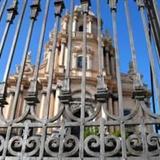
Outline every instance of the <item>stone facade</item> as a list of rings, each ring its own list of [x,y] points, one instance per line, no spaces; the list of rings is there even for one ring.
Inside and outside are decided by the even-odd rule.
[[[50,106],[49,117],[55,116],[58,112],[59,107],[60,103],[59,97],[64,78],[67,63],[68,51],[67,47],[69,14],[68,13],[62,18],[61,25],[61,29],[58,35],[58,40],[55,55],[54,65],[52,90]],[[82,47],[83,19],[81,7],[77,6],[74,11],[72,34],[72,46],[71,69],[70,73],[71,79],[71,89],[73,101],[76,103],[80,102],[81,83],[82,69]],[[88,101],[94,101],[97,88],[98,62],[98,56],[97,25],[97,19],[95,15],[90,10],[87,20],[87,51],[86,62],[87,66],[86,77],[86,98]],[[103,52],[103,73],[105,78],[105,82],[109,90],[113,96],[109,98],[107,111],[108,109],[109,113],[118,116],[119,114],[119,110],[117,98],[117,84],[116,80],[115,57],[114,49],[113,47],[111,38],[106,35],[102,34]],[[38,84],[39,92],[38,91],[40,103],[36,107],[36,113],[40,119],[44,118],[45,103],[46,91],[48,79],[49,61],[53,61],[50,58],[51,51],[54,38],[54,30],[50,34],[49,41],[45,47],[44,59],[40,67],[39,74]],[[128,74],[121,74],[123,95],[124,103],[124,114],[126,115],[131,113],[136,106],[136,102],[132,99],[134,75],[132,71],[132,65],[130,65],[130,69]],[[26,92],[29,88],[33,73],[34,67],[31,63],[31,58],[29,53],[28,55],[22,83],[21,92],[19,99],[17,110],[17,116],[24,112],[23,111],[25,106],[25,100]],[[17,80],[18,72],[18,67],[17,69],[17,73],[9,77],[8,84],[9,87],[8,92],[8,99],[7,97],[8,105],[4,108],[5,117],[9,119],[10,113],[10,109],[14,96],[14,92]],[[116,127],[110,127],[108,131],[114,132],[116,129]],[[73,108],[73,112],[78,113],[79,108]],[[149,108],[149,99],[146,99],[146,104]],[[93,110],[89,108],[86,112],[89,114]],[[104,119],[106,119],[106,115],[103,113]],[[38,133],[42,132],[39,129]]]

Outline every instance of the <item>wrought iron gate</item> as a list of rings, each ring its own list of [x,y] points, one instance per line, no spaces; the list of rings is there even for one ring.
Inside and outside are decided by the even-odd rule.
[[[101,0],[85,0],[80,0],[80,12],[83,16],[83,25],[79,27],[80,35],[72,28],[78,20],[74,11],[78,1],[72,0],[67,1],[59,0],[24,0],[20,1],[16,0],[0,0],[0,27],[1,31],[0,44],[0,76],[1,80],[0,87],[0,159],[56,159],[74,159],[72,160],[85,159],[116,160],[121,159],[125,160],[130,159],[158,160],[160,157],[160,136],[158,131],[160,123],[160,116],[157,111],[160,106],[160,81],[159,77],[160,57],[160,18],[157,5],[158,0],[135,0],[134,4],[140,17],[145,37],[142,47],[146,44],[149,61],[148,65],[151,69],[151,92],[143,82],[137,68],[138,56],[136,52],[132,22],[128,0],[102,0],[106,6],[106,10],[101,10]],[[121,17],[126,23],[128,30],[129,40],[131,52],[131,61],[130,70],[132,77],[128,80],[132,87],[126,92],[136,106],[130,110],[125,110],[124,103],[124,85],[122,82],[128,77],[120,73],[120,53],[118,42],[118,31],[117,26],[122,24],[117,23],[117,15],[121,14],[119,10],[119,5],[124,5],[124,10],[125,16]],[[87,61],[88,45],[90,40],[96,41],[97,45],[98,63],[97,70],[97,81],[88,81],[89,73]],[[79,78],[75,78],[72,66],[73,40],[77,36],[81,37],[82,43],[80,63],[81,70],[75,72],[80,72]],[[92,7],[96,5],[97,19],[96,38],[92,33],[88,33],[88,17],[91,13]],[[67,50],[67,55],[65,66],[62,71],[57,71],[55,67],[59,49],[63,51],[63,44],[66,44]],[[102,30],[102,20],[112,25],[112,29],[113,37],[106,40],[109,45],[105,48]],[[68,21],[63,25],[68,25],[67,30],[61,31],[63,27],[61,23],[65,6],[70,8],[66,14],[68,15]],[[74,81],[79,81],[80,91],[79,97],[74,97],[74,86],[72,85]],[[91,94],[95,97],[88,98],[87,88],[90,88],[91,83],[96,85],[96,92]],[[50,55],[47,61],[42,62],[41,58],[44,52],[44,44],[46,44],[47,52]],[[53,99],[58,97],[59,101],[57,111],[52,103]],[[44,69],[45,63],[48,63],[48,69],[44,75],[39,71]],[[58,40],[66,34],[65,42],[61,41],[61,47]],[[111,70],[106,67],[110,60],[112,65]],[[34,57],[34,67],[31,63],[31,54]],[[50,29],[54,29],[50,34],[50,41],[47,39]],[[107,17],[106,12],[110,12],[111,20]],[[21,64],[15,71],[15,64]],[[109,53],[110,58],[106,58]],[[130,87],[126,86],[126,90]]]

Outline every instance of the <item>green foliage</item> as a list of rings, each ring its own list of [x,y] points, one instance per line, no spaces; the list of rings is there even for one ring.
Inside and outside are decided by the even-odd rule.
[[[91,135],[95,135],[98,136],[99,134],[99,128],[94,126],[92,127],[85,127],[84,134],[84,138],[85,138]]]
[[[121,137],[121,133],[120,130],[117,130],[111,133],[113,134],[110,134],[116,137]]]
[[[99,128],[95,126],[91,126],[93,127],[85,127],[84,132],[84,138],[86,138],[91,135],[94,135],[99,136],[100,135]],[[121,137],[121,133],[120,130],[116,130],[110,134],[114,136],[117,137]],[[130,132],[126,132],[126,138],[128,138],[130,134],[128,133]]]
[[[116,137],[121,137],[121,133],[120,130],[117,130],[113,132],[110,134]],[[125,134],[126,136],[126,138],[128,138],[130,134],[127,130]]]

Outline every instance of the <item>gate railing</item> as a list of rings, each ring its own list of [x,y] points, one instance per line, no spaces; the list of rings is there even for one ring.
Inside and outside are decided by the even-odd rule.
[[[0,158],[3,159],[99,159],[103,160],[106,159],[159,159],[160,155],[160,137],[158,130],[160,123],[160,116],[156,111],[160,109],[160,81],[159,77],[160,55],[160,24],[155,0],[150,1],[138,0],[134,2],[140,15],[145,37],[142,47],[144,47],[146,43],[149,62],[148,65],[151,68],[152,96],[149,90],[144,84],[138,71],[138,56],[135,45],[132,21],[128,0],[120,1],[114,0],[102,1],[110,12],[112,22],[106,22],[112,24],[113,38],[113,46],[112,50],[114,53],[116,75],[109,81],[114,81],[116,86],[114,92],[109,85],[106,74],[104,74],[104,51],[102,31],[102,17],[106,14],[104,21],[109,21],[107,18],[108,14],[101,10],[102,5],[100,0],[93,1],[85,0],[80,1],[83,18],[82,55],[82,67],[80,79],[80,94],[78,98],[73,95],[74,86],[72,85],[75,77],[72,74],[72,63],[73,34],[74,14],[75,0],[68,1],[58,0],[53,1],[49,0],[44,1],[37,0],[29,1],[25,0],[21,1],[15,0],[12,1],[4,0],[0,2],[0,29],[2,30],[0,44],[0,71],[1,75],[0,92]],[[131,54],[131,62],[132,76],[131,83],[133,86],[129,94],[135,105],[130,112],[126,114],[124,105],[123,76],[120,70],[120,55],[117,18],[119,13],[119,4],[124,4],[124,9],[126,21],[128,31]],[[87,89],[90,85],[88,81],[87,72],[86,56],[88,51],[87,23],[87,19],[93,4],[96,3],[97,21],[97,48],[98,60],[96,90],[94,98],[87,98]],[[68,7],[70,3],[67,37],[67,58],[65,71],[61,74],[55,71],[55,66],[57,55],[59,49],[60,25],[65,5]],[[48,28],[53,29],[50,39],[51,44],[49,49],[50,55],[48,59],[48,72],[44,75],[39,71],[44,68],[41,60],[44,50],[44,45],[47,41]],[[56,112],[52,100],[57,97],[60,102]],[[16,60],[21,63],[14,74],[14,67]],[[154,99],[154,114],[152,111],[150,97]],[[31,65],[31,55],[35,58],[34,66]],[[61,83],[55,80],[59,74]],[[117,109],[116,115],[111,113],[111,111]],[[28,78],[26,72],[31,72]],[[54,27],[49,26],[54,22]],[[54,5],[54,17],[53,14],[53,3]],[[37,112],[39,115],[43,114],[43,116],[37,116]],[[30,55],[29,50],[33,50]],[[18,59],[22,56],[21,60]]]

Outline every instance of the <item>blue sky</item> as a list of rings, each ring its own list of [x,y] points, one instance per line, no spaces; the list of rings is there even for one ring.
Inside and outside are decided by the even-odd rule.
[[[134,35],[135,45],[137,53],[138,66],[138,70],[144,77],[144,82],[150,86],[148,59],[146,46],[144,33],[142,24],[139,12],[135,4],[134,0],[129,0],[129,8],[131,16]],[[129,61],[131,60],[131,56],[127,28],[125,15],[123,1],[119,0],[118,7],[117,22],[118,20],[118,38],[121,67],[121,72],[128,72],[128,67]],[[23,53],[24,46],[28,29],[29,23],[30,10],[29,6],[33,0],[28,0],[28,4],[23,23],[23,27],[21,30],[19,40],[16,49],[13,64],[11,69],[11,73],[15,72],[15,66],[20,64]],[[42,20],[44,12],[45,4],[46,0],[41,0],[42,4],[41,6],[42,10],[39,15],[34,30],[30,47],[32,54],[32,61],[34,64],[37,51],[39,37],[42,24]],[[18,15],[12,25],[4,48],[3,55],[0,61],[0,79],[2,79],[3,74],[8,55],[12,40],[13,40],[13,34],[19,17]],[[112,38],[112,29],[111,16],[109,8],[107,4],[107,0],[101,0],[101,9],[102,13],[101,13],[104,26],[103,27],[103,31],[107,30]],[[52,30],[54,25],[54,13],[53,0],[51,0],[49,14],[49,20],[47,24],[47,29],[45,35],[45,44],[49,38],[49,34]],[[6,16],[6,10],[0,24],[0,40],[4,31]],[[96,3],[95,5],[96,0],[91,0],[92,4],[91,8],[96,15]],[[69,9],[69,0],[65,0],[66,9]],[[19,12],[21,12],[22,1],[20,1],[19,8]],[[76,5],[80,4],[79,0],[75,0]],[[159,7],[160,9],[160,0],[157,0]],[[10,0],[6,7],[8,7],[12,0]],[[160,73],[159,69],[157,64],[157,72]],[[3,1],[4,0],[0,0],[0,7]]]

